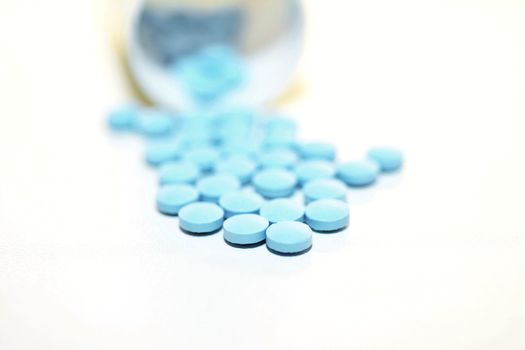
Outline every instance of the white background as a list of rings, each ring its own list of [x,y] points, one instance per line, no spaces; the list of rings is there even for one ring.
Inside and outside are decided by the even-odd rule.
[[[251,250],[238,250],[225,245],[220,234],[199,239],[179,232],[176,219],[158,215],[153,207],[157,176],[141,162],[142,146],[136,139],[111,135],[104,128],[104,114],[110,106],[126,98],[124,84],[94,4],[88,1],[0,0],[0,349],[183,349],[197,348],[258,349],[525,349],[525,301],[525,2],[508,0],[462,1],[373,1],[308,1],[306,46],[298,75],[304,85],[302,97],[284,107],[300,122],[302,138],[333,141],[339,148],[341,159],[360,158],[369,145],[392,144],[404,150],[407,164],[400,175],[384,177],[374,189],[350,192],[351,224],[347,231],[334,235],[315,235],[312,252],[299,257],[285,258],[270,254],[264,246]]]

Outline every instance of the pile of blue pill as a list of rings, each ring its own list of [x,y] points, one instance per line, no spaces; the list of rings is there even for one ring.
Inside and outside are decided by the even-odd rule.
[[[401,168],[403,161],[401,151],[387,147],[371,148],[362,160],[338,162],[335,147],[329,143],[317,142],[302,142],[297,139],[297,125],[293,120],[285,117],[258,113],[246,108],[232,109],[225,111],[182,113],[177,115],[160,109],[127,105],[113,110],[108,116],[108,126],[115,132],[132,133],[142,136],[146,142],[144,161],[158,172],[159,186],[156,201],[157,210],[164,215],[178,216],[181,231],[194,235],[208,235],[222,231],[225,242],[234,247],[246,248],[266,244],[269,251],[281,255],[299,255],[312,249],[312,233],[337,233],[348,226],[350,213],[347,202],[347,187],[363,187],[373,185],[381,173],[395,172]],[[302,191],[302,201],[298,201],[295,194]]]

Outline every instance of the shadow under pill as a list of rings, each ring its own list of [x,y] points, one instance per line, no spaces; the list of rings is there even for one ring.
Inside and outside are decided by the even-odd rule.
[[[230,242],[225,239],[224,238],[224,242],[230,246],[236,248],[245,249],[249,249],[258,247],[264,245],[266,242],[266,240],[264,240],[260,242],[249,244],[239,244]]]
[[[188,235],[195,237],[205,237],[213,235],[221,231],[222,229],[222,227],[216,230],[209,232],[199,233],[188,231],[180,227],[179,228],[181,231],[182,232]]]

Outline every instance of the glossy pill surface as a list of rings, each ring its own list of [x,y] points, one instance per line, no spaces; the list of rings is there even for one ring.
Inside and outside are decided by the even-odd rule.
[[[217,231],[222,227],[224,215],[223,209],[214,203],[206,202],[195,202],[183,207],[179,212],[179,225],[181,229],[187,232],[199,234],[211,233]]]
[[[199,196],[198,190],[193,186],[180,184],[182,185],[170,185],[159,188],[156,198],[156,202],[157,208],[161,213],[169,215],[177,215],[182,207],[183,207],[198,200]]]
[[[138,107],[131,105],[125,105],[127,106],[122,106],[113,110],[109,113],[107,121],[109,128],[115,131],[129,131],[134,129],[136,125],[138,118]]]
[[[264,241],[266,237],[266,230],[269,225],[268,219],[256,214],[240,214],[232,217],[226,220],[223,225],[224,238],[227,242],[239,245],[250,245],[259,243]]]
[[[260,215],[266,218],[271,224],[284,221],[302,221],[304,214],[304,206],[291,199],[280,198],[278,199],[270,200],[262,205],[260,211]]]
[[[292,222],[282,222],[271,225],[266,232],[266,243],[268,248],[273,252],[284,254],[299,254],[308,251],[312,245],[312,231],[308,225],[294,221]]]
[[[307,205],[305,212],[306,222],[314,231],[325,232],[336,231],[345,228],[349,222],[349,212],[348,205],[344,202],[333,199],[324,199],[315,201]]]

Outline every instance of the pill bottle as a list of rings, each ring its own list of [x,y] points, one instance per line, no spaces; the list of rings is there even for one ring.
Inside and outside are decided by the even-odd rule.
[[[245,77],[241,87],[205,105],[210,108],[234,105],[258,106],[266,103],[277,97],[287,88],[294,72],[301,50],[303,35],[303,14],[300,0],[131,0],[126,5],[125,10],[128,14],[125,20],[127,28],[122,38],[129,74],[138,89],[151,103],[174,110],[183,111],[197,108],[202,105],[183,89],[177,75],[173,73],[177,63],[207,47],[220,45],[232,48],[240,59]],[[121,5],[116,11],[124,10]]]

